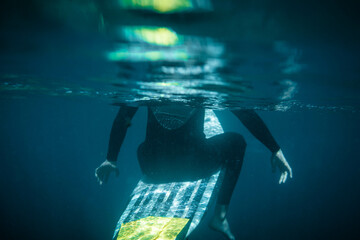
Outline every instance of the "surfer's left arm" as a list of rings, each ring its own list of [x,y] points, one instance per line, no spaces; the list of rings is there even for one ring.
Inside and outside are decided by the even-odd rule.
[[[253,110],[233,110],[232,112],[256,138],[268,148],[272,152],[271,163],[274,172],[276,168],[279,168],[281,175],[279,182],[279,184],[284,183],[289,175],[292,179],[292,170],[285,158],[280,147],[272,135],[264,122],[257,113]]]

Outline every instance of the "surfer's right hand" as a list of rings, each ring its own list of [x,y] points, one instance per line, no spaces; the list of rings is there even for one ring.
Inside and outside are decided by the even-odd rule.
[[[107,182],[108,179],[111,172],[115,172],[116,176],[119,176],[119,170],[114,162],[109,162],[111,161],[105,160],[95,171],[95,176],[97,179],[100,185]]]

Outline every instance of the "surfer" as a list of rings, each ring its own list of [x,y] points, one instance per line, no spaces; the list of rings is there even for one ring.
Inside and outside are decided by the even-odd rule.
[[[215,230],[224,233],[228,239],[235,239],[231,231],[226,217],[231,197],[241,170],[246,146],[245,140],[240,134],[228,132],[206,139],[203,131],[205,110],[192,108],[178,104],[148,107],[148,114],[146,136],[145,140],[139,147],[137,153],[140,167],[144,176],[144,180],[153,183],[162,183],[178,181],[189,181],[207,177],[222,167],[225,171],[215,208],[215,213],[209,225]],[[253,110],[233,110],[232,112],[256,138],[266,146],[272,153],[271,163],[274,171],[277,167],[281,173],[279,183],[285,183],[288,177],[292,177],[292,171],[279,146],[262,120]],[[131,121],[138,109],[134,107],[122,106],[119,111],[112,126],[108,148],[107,159],[96,169],[95,174],[100,184],[106,183],[111,173],[120,174],[116,164],[117,157]]]

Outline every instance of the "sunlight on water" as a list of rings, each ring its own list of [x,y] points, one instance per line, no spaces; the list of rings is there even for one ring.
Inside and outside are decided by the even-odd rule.
[[[162,27],[124,27],[120,30],[124,37],[128,40],[134,42],[138,41],[141,42],[145,42],[150,44],[166,46],[172,46],[176,45],[183,44],[183,41],[181,41],[180,37],[172,30],[168,28]]]

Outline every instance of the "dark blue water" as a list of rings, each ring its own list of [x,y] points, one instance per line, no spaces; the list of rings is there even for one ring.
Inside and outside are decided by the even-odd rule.
[[[357,148],[360,144],[359,81],[359,55],[357,21],[355,3],[331,1],[315,3],[304,1],[270,3],[266,1],[252,3],[245,1],[242,6],[230,1],[223,6],[235,9],[247,16],[263,7],[264,11],[282,23],[273,34],[294,49],[302,52],[301,57],[289,49],[298,64],[306,66],[302,71],[290,74],[282,72],[286,58],[274,53],[274,36],[237,25],[250,33],[238,41],[247,43],[239,47],[241,54],[237,54],[230,73],[246,80],[231,82],[229,89],[220,84],[214,86],[202,85],[195,88],[229,95],[224,98],[214,98],[204,106],[225,109],[218,115],[225,131],[235,131],[244,135],[247,145],[243,168],[231,202],[228,218],[236,239],[357,239],[359,235],[360,211],[360,154]],[[45,5],[40,1],[13,1],[1,10],[0,69],[0,139],[1,239],[111,239],[113,231],[131,192],[141,176],[136,157],[136,149],[145,138],[146,108],[142,108],[134,118],[118,158],[120,176],[99,187],[94,176],[94,169],[105,160],[110,129],[118,108],[110,104],[127,102],[126,97],[143,97],[142,93],[123,97],[119,92],[130,90],[130,85],[119,86],[117,64],[103,59],[105,50],[112,47],[108,40],[91,29],[91,21],[65,23],[44,13]],[[270,163],[271,153],[253,137],[227,109],[245,106],[257,109],[281,147],[293,170],[294,177],[282,185],[278,185],[279,173],[272,174]],[[189,239],[223,239],[221,235],[209,229],[207,223],[212,212],[212,207],[204,220]],[[254,91],[239,97],[230,90],[248,83]],[[283,80],[290,80],[297,88],[289,98],[282,99],[293,85]],[[233,44],[237,34],[244,33],[236,30],[226,38]],[[210,30],[214,39],[223,33],[219,30]],[[179,28],[183,33],[193,33],[189,25],[188,30]],[[146,101],[137,101],[138,105],[146,105]]]
[[[136,158],[136,146],[144,140],[146,110],[139,111],[134,120],[120,154],[119,161],[120,176],[101,187],[97,184],[93,170],[105,159],[110,126],[118,108],[103,105],[95,101],[76,101],[41,97],[25,101],[21,100],[1,101],[1,187],[2,191],[1,206],[1,226],[3,239],[110,239],[117,221],[126,204],[128,197],[141,175]],[[359,125],[360,115],[351,113],[330,113],[308,111],[295,113],[259,112],[277,139],[293,169],[294,177],[283,185],[277,185],[279,174],[271,174],[270,159],[271,153],[252,137],[228,111],[223,113],[224,129],[239,132],[245,136],[248,144],[243,169],[230,206],[229,220],[236,237],[251,239],[285,238],[290,239],[323,239],[337,236],[343,239],[352,239],[359,234],[360,209],[358,204],[360,199],[359,186]],[[213,232],[206,226],[207,217],[194,233],[191,239],[221,239],[221,235]]]

